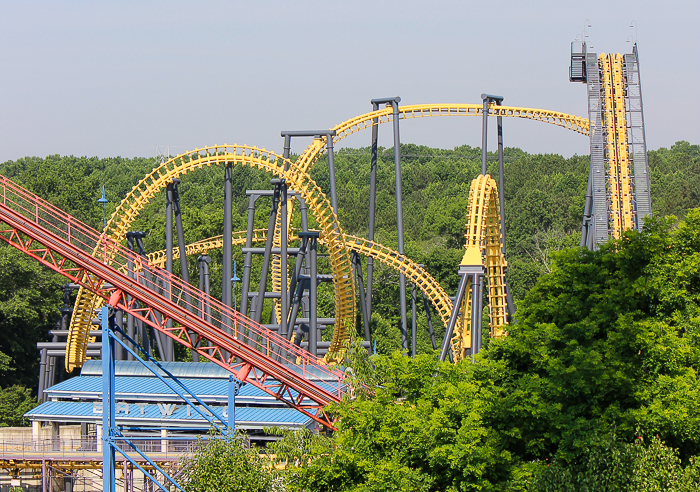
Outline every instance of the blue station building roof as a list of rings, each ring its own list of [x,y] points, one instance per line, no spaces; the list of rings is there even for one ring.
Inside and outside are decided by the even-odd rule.
[[[178,379],[188,389],[184,389],[168,378],[168,384],[157,377],[139,361],[116,361],[115,366],[115,396],[118,425],[139,426],[197,427],[208,428],[210,424],[198,411],[187,404],[169,385],[177,388],[183,394],[193,393],[215,413],[226,421],[228,417],[229,372],[213,363],[199,363],[177,362],[161,363],[162,367]],[[101,361],[91,360],[84,365],[80,375],[61,382],[45,390],[49,400],[24,415],[32,421],[102,424],[102,372]],[[240,387],[235,400],[235,419],[237,428],[249,430],[261,430],[265,427],[285,427],[290,428],[313,427],[314,421],[299,411],[287,407],[272,396],[250,384],[245,384]],[[212,415],[204,406],[197,405],[199,411]]]

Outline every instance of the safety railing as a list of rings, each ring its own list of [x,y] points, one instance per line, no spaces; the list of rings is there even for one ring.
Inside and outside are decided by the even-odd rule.
[[[102,455],[101,442],[94,438],[84,438],[78,438],[22,439],[8,439],[0,440],[0,459],[35,459],[39,457],[55,459],[101,459]],[[203,441],[196,437],[182,437],[162,439],[157,436],[135,440],[130,438],[130,443],[143,453],[156,454],[162,454],[157,459],[175,459],[193,454]],[[138,454],[126,440],[117,440],[117,445],[128,453],[138,456]]]
[[[159,305],[161,314],[172,318],[174,308],[186,329],[212,344],[233,355],[240,357],[258,369],[281,371],[309,389],[307,382],[312,385],[313,399],[321,403],[340,400],[343,394],[343,373],[328,367],[308,352],[171,274],[151,264],[147,260],[106,236],[98,232],[1,175],[2,204],[26,221],[36,224],[55,237],[35,237],[36,241],[62,255],[77,255],[77,261],[88,263],[96,259],[112,272],[101,272],[102,280],[113,283],[138,284],[148,290],[147,294],[138,300],[148,306]],[[85,278],[85,284],[97,283],[97,278]],[[62,249],[61,240],[71,246],[70,251]],[[52,257],[52,261],[62,264],[64,259]],[[195,335],[184,343],[194,345]],[[231,365],[232,357],[223,363]],[[172,337],[173,329],[167,328]]]

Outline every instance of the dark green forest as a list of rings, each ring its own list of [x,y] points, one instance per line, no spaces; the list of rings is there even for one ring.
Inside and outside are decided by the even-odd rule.
[[[362,380],[378,388],[374,399],[359,398],[333,409],[340,415],[340,431],[331,438],[308,436],[285,449],[292,461],[300,443],[324,450],[315,461],[300,460],[288,475],[289,487],[307,490],[631,490],[622,486],[628,471],[661,467],[669,476],[648,478],[695,484],[700,474],[691,457],[700,453],[697,426],[700,359],[700,212],[688,210],[700,207],[700,146],[678,141],[673,147],[649,152],[654,217],[641,233],[632,232],[592,253],[578,249],[589,156],[530,155],[518,149],[505,148],[505,195],[508,278],[518,310],[508,338],[489,343],[475,364],[438,364],[431,347],[424,310],[418,309],[419,357],[413,360],[395,354],[400,347],[397,273],[375,262],[372,329],[378,352],[369,359],[356,354]],[[464,145],[448,151],[403,143],[401,147],[406,255],[424,266],[451,295],[456,289],[470,182],[480,171],[480,149]],[[39,355],[35,343],[45,340],[59,317],[64,279],[3,244],[0,251],[0,425],[17,425],[35,397]],[[29,157],[0,164],[1,173],[94,227],[102,229],[103,212],[97,201],[105,185],[108,215],[135,184],[153,167],[153,159],[98,158],[50,156],[43,158]],[[186,243],[222,234],[223,169],[206,168],[182,177],[181,194]],[[336,159],[340,223],[347,234],[368,235],[369,148],[337,150]],[[376,241],[397,247],[392,148],[379,150]],[[234,231],[246,229],[247,189],[269,189],[271,176],[256,170],[234,169]],[[150,203],[132,228],[145,231],[147,252],[163,249],[165,242],[165,193]],[[212,295],[221,295],[221,251],[211,253]],[[323,189],[328,191],[328,165],[322,158],[311,174]],[[321,314],[332,315],[332,291],[326,286],[318,291]],[[255,227],[265,227],[270,206],[260,200]],[[609,477],[610,482],[576,486],[596,474]],[[489,174],[497,175],[497,157],[489,153]],[[189,258],[190,278],[197,279],[195,258]],[[444,330],[433,315],[438,340]],[[244,257],[233,249],[239,267]]]

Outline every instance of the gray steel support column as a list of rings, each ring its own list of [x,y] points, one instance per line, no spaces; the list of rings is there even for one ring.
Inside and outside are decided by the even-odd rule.
[[[167,361],[174,361],[174,346],[171,354],[167,349],[168,345],[166,339],[170,338],[152,328],[153,337],[155,340],[157,349],[162,360]],[[152,355],[152,345],[148,335],[149,327],[144,322],[139,321],[138,326],[140,330],[142,338],[142,343],[149,355]],[[145,236],[144,232],[139,231],[130,233],[134,236],[139,255],[145,258],[146,254],[143,242]],[[146,269],[142,275],[142,284],[150,283],[153,289],[157,283],[151,279],[151,275]],[[156,311],[153,315],[160,321],[160,316]]]
[[[44,399],[44,393],[46,377],[47,351],[45,348],[41,349],[40,364],[40,368],[38,386],[38,396],[37,398],[39,402],[43,403]]]
[[[478,345],[480,336],[479,327],[479,321],[480,315],[474,315],[478,312],[479,306],[479,289],[478,280],[479,274],[475,273],[471,275],[472,281],[472,294],[471,298],[472,304],[471,308],[472,310],[472,317],[470,321],[471,325],[470,327],[471,335],[471,354],[473,359],[478,351]]]
[[[171,273],[173,272],[173,197],[173,182],[167,184],[166,191],[166,270]],[[164,351],[165,361],[170,361],[174,360],[174,343],[167,337],[167,339],[164,344]],[[167,328],[172,328],[172,321],[168,320],[166,324]],[[169,285],[167,288],[168,293],[172,294],[172,290]]]
[[[484,276],[476,274],[476,285],[477,307],[475,318],[476,326],[476,350],[472,349],[472,354],[475,355],[480,352],[482,346],[483,332],[483,284]]]
[[[262,317],[262,313],[264,301],[264,295],[266,291],[267,276],[269,271],[270,259],[276,219],[278,210],[281,179],[273,179],[272,181],[275,187],[275,191],[273,196],[271,210],[269,217],[265,250],[256,304],[255,313],[250,313],[254,321],[260,324]]]
[[[173,202],[179,253],[180,257],[181,277],[185,284],[189,284],[189,276],[184,236],[184,230],[182,220],[181,205],[179,191],[179,187],[180,179],[173,179]],[[168,337],[167,339],[168,347],[168,351],[170,355],[174,355],[174,341]],[[192,304],[192,300],[189,295],[185,295],[185,301],[188,305],[187,309],[191,311]],[[192,350],[192,358],[193,362],[199,362],[199,355],[196,350]],[[192,340],[196,340],[196,334],[188,330]]]
[[[370,321],[367,311],[366,296],[362,275],[361,257],[358,252],[353,251],[351,254],[352,261],[355,267],[354,269],[355,273],[355,281],[359,288],[361,312],[363,320],[364,333],[366,341],[371,342]]]
[[[336,186],[336,180],[334,160],[333,135],[329,133],[326,136],[328,157],[329,169],[329,180],[331,200],[332,207],[337,217],[338,211],[337,193]]]
[[[437,348],[432,322],[430,308],[427,298],[424,293],[422,294],[423,302],[427,320],[429,333],[433,350],[436,350]]]
[[[310,300],[309,317],[309,352],[317,357],[317,340],[318,336],[317,315],[317,247],[318,233],[308,233],[313,235],[309,236],[310,258],[310,277],[309,296]]]
[[[127,313],[127,334],[132,340],[136,340],[134,326],[134,319],[132,314]],[[127,261],[128,276],[135,280],[134,265],[132,260],[130,256]],[[127,247],[129,251],[134,252],[134,240],[133,235],[127,234]],[[127,353],[127,360],[132,361],[134,360],[133,354]],[[131,300],[130,295],[127,299],[130,303]],[[135,350],[135,347],[131,346],[130,349]]]
[[[402,205],[402,188],[401,171],[400,148],[399,121],[399,109],[398,104],[401,98],[397,97],[392,103],[393,113],[394,147],[395,181],[396,196],[397,218],[398,250],[399,254],[404,255],[404,235]],[[405,275],[400,274],[399,280],[400,294],[400,304],[402,347],[406,353],[408,350],[407,322],[406,301],[406,280]]]
[[[124,353],[126,352],[120,344],[116,342],[114,352],[114,356],[115,360],[124,360]],[[118,329],[121,330],[123,329],[123,312],[119,310],[116,310],[114,315],[115,319],[115,324]],[[115,336],[120,339],[118,340],[124,341],[120,333],[115,332]]]
[[[287,248],[288,244],[287,203],[287,188],[286,183],[282,182],[280,186],[281,197],[280,198],[281,233],[280,250],[280,269],[281,279],[280,302],[281,309],[280,312],[280,335],[287,337],[288,305],[289,305],[288,294],[288,287],[287,283],[288,279],[288,261]]]
[[[294,294],[294,298],[290,301],[292,304],[291,311],[287,328],[287,338],[291,340],[291,335],[293,334],[299,307],[303,293],[303,280],[300,280],[301,268],[304,263],[305,257],[308,247],[308,237],[302,235],[308,231],[303,231],[300,238],[302,242],[297,255],[290,287],[289,292]]]
[[[481,174],[486,176],[487,172],[487,141],[488,119],[488,113],[489,99],[482,94],[483,102],[482,125],[482,159]]]
[[[504,155],[503,140],[502,117],[498,115],[497,120],[498,142],[499,181],[499,206],[502,241],[502,248],[504,257],[506,253],[505,212],[504,201],[505,203],[504,182]]]
[[[439,358],[440,361],[444,361],[447,357],[450,347],[450,343],[459,314],[460,309],[464,296],[470,275],[463,271],[460,271],[460,281],[453,305],[452,311],[449,319],[447,328],[442,343]],[[464,270],[461,267],[460,270]]]
[[[591,226],[592,200],[592,179],[593,166],[589,165],[589,175],[586,194],[582,225],[581,234],[580,247],[588,247],[589,241],[589,237],[592,236]]]
[[[502,252],[505,258],[507,256],[506,249],[505,205],[504,170],[504,153],[503,136],[502,115],[497,117],[498,145],[499,175],[499,201],[500,219],[502,242]],[[509,315],[512,316],[516,313],[509,285],[506,280],[504,287],[506,298],[506,307]],[[497,105],[500,106],[502,101],[502,97],[501,100],[497,100]],[[504,277],[507,279],[507,267]]]
[[[209,296],[210,294],[210,283],[209,264],[211,260],[208,255],[204,255],[197,258],[199,269],[199,289]],[[208,302],[204,301],[201,307],[201,316],[206,322],[211,323],[211,306]],[[200,346],[208,346],[207,341],[202,341]]]
[[[416,355],[416,351],[417,339],[416,341],[417,333],[417,309],[416,300],[417,302],[416,293],[416,286],[414,282],[412,285],[412,356],[414,359]]]
[[[225,167],[224,176],[224,213],[223,236],[224,240],[223,247],[223,257],[222,262],[223,266],[222,281],[222,303],[228,307],[232,307],[232,286],[231,282],[232,274],[232,179],[232,163],[227,163]],[[231,334],[230,320],[226,319],[224,323],[226,332]]]
[[[250,281],[252,264],[252,252],[245,252],[242,285],[240,311],[243,315],[248,316],[248,309]],[[253,194],[249,196],[248,214],[247,221],[247,225],[246,248],[252,248],[252,238],[254,227],[255,204],[257,200],[258,196]]]
[[[368,239],[374,242],[375,232],[376,194],[377,166],[378,136],[378,118],[373,118],[372,133],[370,167],[370,192]],[[372,295],[373,273],[373,257],[367,257],[367,286],[366,297],[367,315],[371,320],[372,308]],[[378,103],[373,103],[373,111],[378,111]]]

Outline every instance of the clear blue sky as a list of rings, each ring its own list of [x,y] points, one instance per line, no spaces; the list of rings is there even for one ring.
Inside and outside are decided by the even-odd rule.
[[[586,117],[586,86],[568,82],[569,44],[583,29],[585,20],[590,18],[589,41],[595,52],[629,52],[635,33],[630,21],[636,21],[649,149],[669,146],[681,139],[699,143],[700,2],[694,1],[440,1],[257,1],[212,2],[0,1],[0,162],[29,155],[155,156],[156,146],[170,146],[172,154],[211,144],[242,143],[281,151],[280,130],[323,129],[370,110],[370,98],[401,95],[403,104],[446,102],[478,103],[482,92],[504,95],[505,104],[558,110]],[[588,139],[556,127],[528,121],[506,120],[505,143],[535,153],[588,154]],[[463,144],[481,146],[479,119],[433,118],[401,122],[402,141],[447,148]],[[369,131],[345,140],[350,147],[369,145]],[[389,127],[380,131],[380,145],[392,146]],[[299,152],[306,143],[298,140],[292,149]]]

